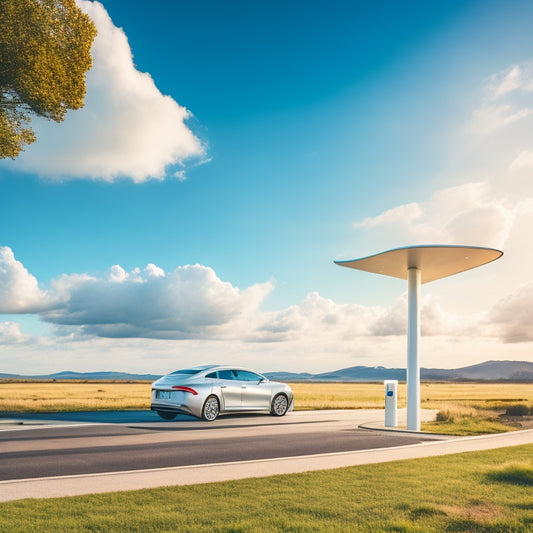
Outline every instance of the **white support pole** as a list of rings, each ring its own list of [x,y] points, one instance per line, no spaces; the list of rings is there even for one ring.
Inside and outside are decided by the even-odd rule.
[[[418,349],[420,334],[420,295],[421,273],[420,269],[416,268],[408,268],[408,321],[407,344],[407,430],[420,431],[420,375]]]

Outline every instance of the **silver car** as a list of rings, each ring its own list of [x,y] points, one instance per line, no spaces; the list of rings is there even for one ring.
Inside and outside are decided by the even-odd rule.
[[[236,412],[266,411],[275,416],[282,416],[293,409],[294,403],[292,390],[288,385],[270,381],[262,375],[245,368],[229,366],[206,365],[177,371],[160,378],[152,384],[151,410],[155,411],[165,420],[172,420],[180,413],[194,416],[212,422],[221,414]]]

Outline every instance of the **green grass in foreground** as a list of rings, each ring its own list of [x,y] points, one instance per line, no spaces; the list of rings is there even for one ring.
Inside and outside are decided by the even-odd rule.
[[[157,489],[47,500],[26,500],[0,504],[0,532],[79,532],[83,531],[120,532],[350,532],[507,532],[533,532],[533,444],[524,446],[488,451],[299,474],[184,487],[170,487]]]

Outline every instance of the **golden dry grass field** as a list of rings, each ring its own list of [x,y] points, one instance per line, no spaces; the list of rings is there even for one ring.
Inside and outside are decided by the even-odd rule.
[[[0,382],[0,412],[52,412],[106,410],[145,409],[150,407],[150,400],[151,382],[79,382],[73,381],[37,382]]]
[[[88,410],[147,409],[150,405],[150,382],[16,382],[0,381],[0,412],[50,412]],[[421,386],[421,402],[423,408],[473,411],[477,410],[502,411],[509,405],[521,403],[533,406],[533,383],[445,383],[423,382]],[[291,383],[295,396],[295,405],[297,410],[320,409],[360,409],[384,407],[384,387],[382,383]],[[405,407],[406,392],[404,383],[400,383],[398,395],[398,407]]]

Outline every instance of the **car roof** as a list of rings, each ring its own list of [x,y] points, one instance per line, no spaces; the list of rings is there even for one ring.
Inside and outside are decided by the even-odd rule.
[[[243,367],[236,365],[213,365],[208,369],[215,370],[231,369],[238,370],[243,370],[255,373],[256,374],[260,374],[260,372],[258,372],[247,367]]]
[[[261,373],[246,367],[244,367],[233,365],[224,365],[208,364],[206,365],[201,365],[181,370],[197,370],[198,374],[205,373],[211,371],[215,371],[228,369],[241,370],[252,372],[261,376]],[[171,373],[175,374],[181,372],[178,370]]]

